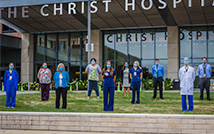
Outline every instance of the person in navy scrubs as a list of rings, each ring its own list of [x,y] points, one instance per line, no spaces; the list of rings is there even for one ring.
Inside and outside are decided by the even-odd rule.
[[[140,66],[139,67],[139,62],[137,61],[135,61],[133,65],[133,68],[130,69],[130,75],[132,90],[132,99],[131,103],[134,104],[135,104],[135,93],[137,90],[137,99],[136,104],[139,104],[140,102],[140,87],[143,75],[143,72]]]
[[[113,111],[114,101],[115,84],[114,81],[115,83],[116,77],[116,72],[111,65],[111,62],[109,61],[107,61],[104,66],[102,73],[103,89],[104,107],[104,111]],[[107,100],[109,99],[109,101]],[[109,98],[108,97],[109,95]]]
[[[16,91],[18,88],[18,84],[19,78],[18,74],[16,70],[14,70],[14,65],[15,64],[11,63],[9,65],[9,70],[6,71],[4,77],[4,85],[6,93],[6,105],[8,108],[12,107],[10,108],[14,108],[16,103]]]

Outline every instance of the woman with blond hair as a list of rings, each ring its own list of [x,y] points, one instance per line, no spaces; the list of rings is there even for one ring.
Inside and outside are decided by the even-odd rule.
[[[48,101],[49,97],[49,92],[51,80],[52,75],[51,70],[47,67],[47,63],[43,63],[43,64],[38,72],[37,77],[38,77],[41,89],[41,100],[44,101]]]
[[[135,104],[135,93],[137,90],[137,99],[136,104],[139,104],[140,102],[140,87],[143,75],[143,72],[140,66],[138,61],[135,61],[133,65],[133,68],[130,69],[130,76],[132,88],[132,99],[131,103],[134,104]]]
[[[56,108],[59,109],[60,105],[60,94],[62,94],[63,102],[62,109],[66,109],[67,107],[67,90],[68,84],[70,77],[69,79],[69,74],[65,71],[65,67],[64,64],[60,63],[57,67],[57,72],[55,72],[54,77],[55,86],[56,94]]]
[[[109,61],[108,60],[105,64],[103,69],[102,72],[103,89],[104,107],[104,111],[113,111],[114,101],[115,84],[114,81],[115,83],[116,77],[116,72],[111,65],[111,62]],[[108,100],[108,95],[109,97],[109,103]]]

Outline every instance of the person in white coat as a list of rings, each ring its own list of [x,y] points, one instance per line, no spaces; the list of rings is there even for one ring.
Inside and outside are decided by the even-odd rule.
[[[179,72],[180,86],[180,92],[182,100],[182,109],[183,113],[187,111],[186,97],[188,94],[188,98],[189,106],[188,112],[193,112],[194,107],[193,106],[193,90],[194,86],[195,74],[194,68],[189,65],[190,60],[188,59],[190,58],[186,57],[184,59],[184,66],[180,68]]]

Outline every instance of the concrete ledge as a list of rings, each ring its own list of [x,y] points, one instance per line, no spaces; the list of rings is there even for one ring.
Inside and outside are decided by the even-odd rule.
[[[103,113],[52,113],[30,112],[0,112],[0,129],[36,130],[48,130],[57,131],[61,130],[65,131],[92,132],[104,132],[127,133],[195,133],[199,133],[214,134],[214,115],[180,115],[158,114],[125,114]]]

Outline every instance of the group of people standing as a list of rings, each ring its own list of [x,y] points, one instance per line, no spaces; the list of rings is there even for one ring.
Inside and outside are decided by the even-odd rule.
[[[85,71],[88,75],[88,99],[90,99],[91,93],[93,88],[94,88],[98,99],[99,97],[99,89],[98,84],[99,80],[99,76],[101,73],[101,78],[103,82],[103,95],[104,111],[114,111],[114,98],[116,75],[117,75],[115,70],[112,66],[110,61],[106,61],[102,70],[98,64],[96,64],[96,59],[92,58],[89,65],[87,66]],[[129,91],[131,87],[132,90],[132,97],[131,104],[140,104],[140,88],[143,76],[143,72],[138,61],[135,61],[132,68],[129,68],[128,62],[125,62],[121,70],[122,86],[124,90],[124,96],[129,96]],[[189,112],[193,112],[193,90],[194,86],[195,74],[194,68],[189,66],[190,60],[186,57],[184,60],[184,66],[180,68],[179,73],[180,84],[182,100],[182,108],[183,112],[187,112],[186,97],[188,95],[189,107]],[[55,82],[56,99],[55,106],[58,110],[60,107],[60,103],[61,93],[63,101],[62,109],[67,109],[67,91],[68,85],[70,78],[68,73],[65,69],[65,65],[61,63],[57,66],[57,70],[54,75],[54,84]],[[4,85],[7,96],[6,102],[6,106],[8,107],[14,108],[15,105],[16,91],[18,89],[18,85],[19,77],[17,72],[14,68],[14,64],[10,62],[9,69],[5,72],[4,81]],[[43,64],[39,70],[37,77],[38,77],[41,89],[41,101],[48,101],[49,97],[49,90],[51,85],[52,71],[48,68],[47,63],[43,63]],[[200,99],[203,99],[203,89],[206,88],[207,92],[207,100],[210,100],[210,95],[209,90],[211,74],[211,66],[207,62],[207,58],[203,57],[203,64],[199,65],[198,69],[198,73],[200,78]],[[157,86],[159,86],[160,95],[160,99],[163,99],[163,87],[164,67],[160,64],[158,59],[156,59],[155,64],[152,68],[154,91],[153,99],[155,99],[157,95]],[[135,95],[137,91],[137,99],[135,102]]]

